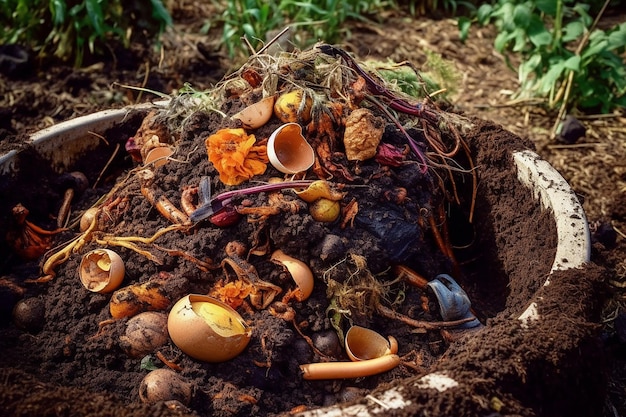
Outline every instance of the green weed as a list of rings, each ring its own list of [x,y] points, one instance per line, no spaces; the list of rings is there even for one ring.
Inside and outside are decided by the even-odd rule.
[[[596,27],[596,22],[589,13],[591,5],[569,0],[500,0],[492,4],[485,4],[479,7],[474,20],[482,25],[493,24],[499,31],[494,43],[495,50],[506,54],[513,53],[519,54],[522,59],[517,69],[520,86],[517,98],[543,98],[549,110],[560,106],[561,110],[575,108],[585,111],[609,112],[618,107],[626,107],[626,68],[622,56],[626,47],[626,22],[605,31]],[[467,38],[472,21],[467,18],[459,18],[459,25],[463,37]],[[597,14],[600,18],[603,9]]]
[[[72,61],[77,66],[81,65],[87,53],[97,55],[102,53],[116,41],[127,47],[134,36],[153,38],[160,34],[167,26],[172,24],[171,17],[161,0],[135,0],[128,2],[120,0],[3,0],[0,4],[0,43],[19,43],[29,47],[41,57],[46,58],[54,56],[64,61]]]
[[[275,34],[288,25],[291,29],[291,39],[297,47],[302,48],[308,47],[318,41],[334,43],[346,35],[347,31],[343,24],[348,20],[367,20],[367,16],[372,16],[386,8],[395,7],[395,3],[391,1],[377,0],[372,1],[360,0],[284,0],[276,2],[267,2],[260,0],[229,0],[225,6],[222,2],[214,1],[215,6],[221,9],[219,21],[206,22],[206,29],[223,22],[222,41],[232,59],[237,55],[246,56],[250,53],[242,39],[244,35],[253,48],[258,49]]]

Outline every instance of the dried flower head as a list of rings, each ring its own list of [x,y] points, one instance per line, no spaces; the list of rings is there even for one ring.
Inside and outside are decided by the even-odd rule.
[[[267,168],[268,159],[265,145],[255,145],[256,140],[254,135],[247,135],[243,129],[221,129],[214,134],[207,138],[205,142],[210,162],[214,165],[220,175],[220,181],[227,185],[237,185],[251,178],[256,175],[263,174]]]

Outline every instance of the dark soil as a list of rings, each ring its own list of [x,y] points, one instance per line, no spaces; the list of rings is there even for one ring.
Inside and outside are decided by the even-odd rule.
[[[365,255],[368,269],[375,278],[390,285],[386,303],[403,295],[404,301],[393,308],[418,320],[441,321],[432,293],[394,280],[393,265],[405,264],[431,280],[439,273],[452,274],[469,295],[476,315],[485,326],[462,335],[458,331],[422,330],[376,315],[354,315],[354,322],[398,339],[403,364],[387,373],[360,379],[314,382],[302,380],[298,365],[322,360],[288,322],[271,315],[268,309],[240,308],[241,313],[254,329],[249,347],[237,358],[218,365],[192,360],[170,341],[157,351],[181,367],[180,374],[193,385],[193,398],[187,406],[169,403],[141,404],[138,385],[147,372],[139,359],[127,356],[119,340],[129,319],[98,327],[109,318],[110,295],[92,294],[79,284],[77,272],[81,254],[73,254],[50,283],[26,284],[25,280],[40,277],[39,262],[20,263],[3,241],[0,411],[7,415],[155,415],[271,415],[347,402],[379,406],[363,396],[399,387],[406,407],[384,411],[388,415],[601,415],[611,384],[606,361],[602,342],[600,321],[607,289],[602,283],[617,262],[599,241],[594,248],[595,262],[579,270],[555,272],[550,286],[543,286],[555,256],[556,236],[553,219],[517,180],[510,153],[536,147],[532,140],[520,138],[496,123],[465,114],[472,125],[463,135],[476,168],[478,187],[473,223],[469,223],[472,177],[466,173],[453,175],[460,194],[460,205],[452,202],[450,180],[441,188],[436,175],[446,178],[446,169],[420,175],[413,165],[384,168],[370,160],[357,167],[341,159],[355,179],[334,178],[332,182],[345,185],[344,204],[354,198],[360,205],[354,227],[313,221],[305,204],[285,190],[284,196],[300,205],[299,213],[282,213],[260,222],[247,217],[225,230],[204,222],[190,231],[165,233],[150,250],[162,258],[161,266],[128,249],[114,247],[124,258],[127,270],[124,285],[161,279],[171,302],[188,293],[206,293],[225,275],[219,266],[227,243],[236,240],[252,248],[256,237],[267,238],[272,250],[279,248],[310,265],[316,278],[315,289],[308,301],[290,301],[303,333],[318,341],[334,333],[326,314],[327,300],[325,277],[342,281],[356,269],[349,254]],[[156,170],[157,181],[150,187],[177,202],[183,187],[197,185],[201,176],[209,175],[216,193],[223,189],[206,157],[203,139],[227,123],[216,117],[198,112],[188,121],[178,139],[174,160]],[[124,184],[116,193],[129,199],[127,207],[105,233],[120,236],[148,236],[170,223],[142,196],[139,183],[129,171],[136,165],[126,153],[120,153],[94,190],[87,191],[73,209],[78,213],[91,205],[119,180]],[[10,226],[8,211],[19,201],[31,211],[30,221],[51,230],[63,191],[59,178],[27,147],[20,155],[20,182],[2,182],[3,235]],[[105,136],[108,142],[72,168],[85,172],[93,183],[117,146],[134,134],[146,113],[142,110]],[[461,270],[436,247],[427,219],[445,199],[450,235]],[[286,289],[292,286],[289,277],[265,255],[252,255],[248,258],[263,278]],[[44,317],[16,324],[11,311],[19,299],[32,299],[35,306],[43,306]],[[517,318],[534,294],[542,298],[541,320],[522,330]],[[421,377],[441,372],[459,383],[457,387],[441,391],[419,388]],[[176,249],[216,266],[204,272],[195,262],[161,248]],[[393,202],[385,192],[399,186],[408,189],[408,198],[401,203]],[[267,203],[268,196],[264,193],[234,203],[258,207]],[[383,141],[400,145],[403,139],[388,125]],[[265,139],[278,124],[274,121],[254,133]],[[162,91],[177,82],[153,75]],[[379,224],[393,224],[391,237],[379,231]],[[65,231],[55,242],[61,243],[75,234]],[[330,354],[333,360],[347,360],[341,351]],[[270,167],[262,179],[281,175]],[[148,357],[159,368],[165,364],[153,354]],[[457,162],[467,168],[468,162],[461,152]],[[80,253],[100,245],[90,241]],[[16,148],[10,125],[6,134]],[[424,296],[431,307],[427,312],[422,307]]]

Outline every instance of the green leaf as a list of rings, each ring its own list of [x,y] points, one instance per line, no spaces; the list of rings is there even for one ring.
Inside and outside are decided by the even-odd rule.
[[[562,62],[551,66],[547,73],[541,78],[539,91],[537,92],[541,95],[545,95],[549,93],[553,89],[557,88],[557,83],[564,73],[565,67]]]
[[[566,43],[577,40],[582,37],[585,31],[585,27],[581,21],[572,21],[567,24],[563,29],[563,34],[561,40]]]
[[[89,19],[93,28],[97,35],[104,36],[104,32],[103,28],[104,24],[104,18],[102,10],[99,0],[85,0],[86,9],[88,14]]]
[[[533,16],[530,20],[527,30],[528,36],[532,44],[536,47],[546,46],[551,44],[552,40],[552,35],[545,27],[544,23],[537,17]]]
[[[244,23],[242,27],[244,33],[248,38],[252,39],[256,37],[257,35],[254,28],[251,24],[247,23]]]
[[[141,359],[140,365],[140,369],[143,370],[153,371],[154,370],[159,369],[157,365],[155,363],[155,358],[151,355],[147,355]]]
[[[484,25],[488,23],[492,16],[493,11],[494,9],[492,5],[485,3],[480,6],[477,11],[477,18],[478,22]]]
[[[574,55],[564,61],[562,65],[567,69],[574,71],[580,71],[581,57],[577,55]]]
[[[626,24],[622,24],[618,29],[609,33],[607,37],[608,44],[607,47],[608,50],[612,50],[625,47],[626,45]]]
[[[515,41],[514,45],[512,49],[515,52],[523,52],[525,49],[527,44],[527,40],[526,33],[523,28],[519,27],[515,31],[511,33],[511,36]]]
[[[535,53],[529,57],[526,61],[522,62],[518,68],[518,79],[520,83],[524,83],[530,76],[530,74],[537,72],[542,60],[542,57],[540,53]]]
[[[513,21],[517,27],[525,28],[529,24],[531,17],[531,11],[529,7],[525,4],[516,4],[513,10]]]
[[[608,46],[608,42],[605,38],[598,40],[594,40],[594,42],[590,42],[587,47],[583,49],[581,56],[585,60],[598,54],[606,50]]]
[[[166,26],[171,27],[173,24],[172,18],[167,10],[163,4],[161,0],[150,0],[152,5],[152,16],[163,22]]]
[[[56,26],[62,25],[66,18],[67,8],[66,2],[63,0],[52,0],[50,3],[50,9],[52,16],[53,20],[53,24]]]
[[[589,4],[581,3],[576,3],[574,7],[571,9],[573,10],[580,16],[585,27],[590,27],[593,21],[593,19],[588,13],[589,8],[590,8]]]
[[[494,48],[499,52],[503,52],[505,49],[510,39],[509,37],[509,33],[505,32],[499,32],[494,41]]]
[[[536,7],[542,12],[550,16],[555,16],[556,12],[557,1],[563,1],[561,0],[539,0],[535,2]]]
[[[471,27],[472,22],[469,18],[462,16],[457,19],[457,24],[459,29],[460,35],[460,39],[464,42],[466,41],[469,35],[469,31]]]

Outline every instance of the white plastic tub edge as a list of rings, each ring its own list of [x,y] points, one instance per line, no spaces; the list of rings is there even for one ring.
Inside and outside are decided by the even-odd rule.
[[[30,136],[28,144],[31,144],[42,157],[51,162],[53,169],[60,173],[66,171],[75,161],[82,154],[97,147],[101,139],[98,135],[103,133],[108,129],[123,121],[131,111],[166,105],[169,101],[161,101],[153,103],[147,103],[116,109],[105,110],[68,120],[54,125],[36,132]],[[18,170],[16,157],[19,151],[13,150],[0,156],[0,176],[9,174]]]

